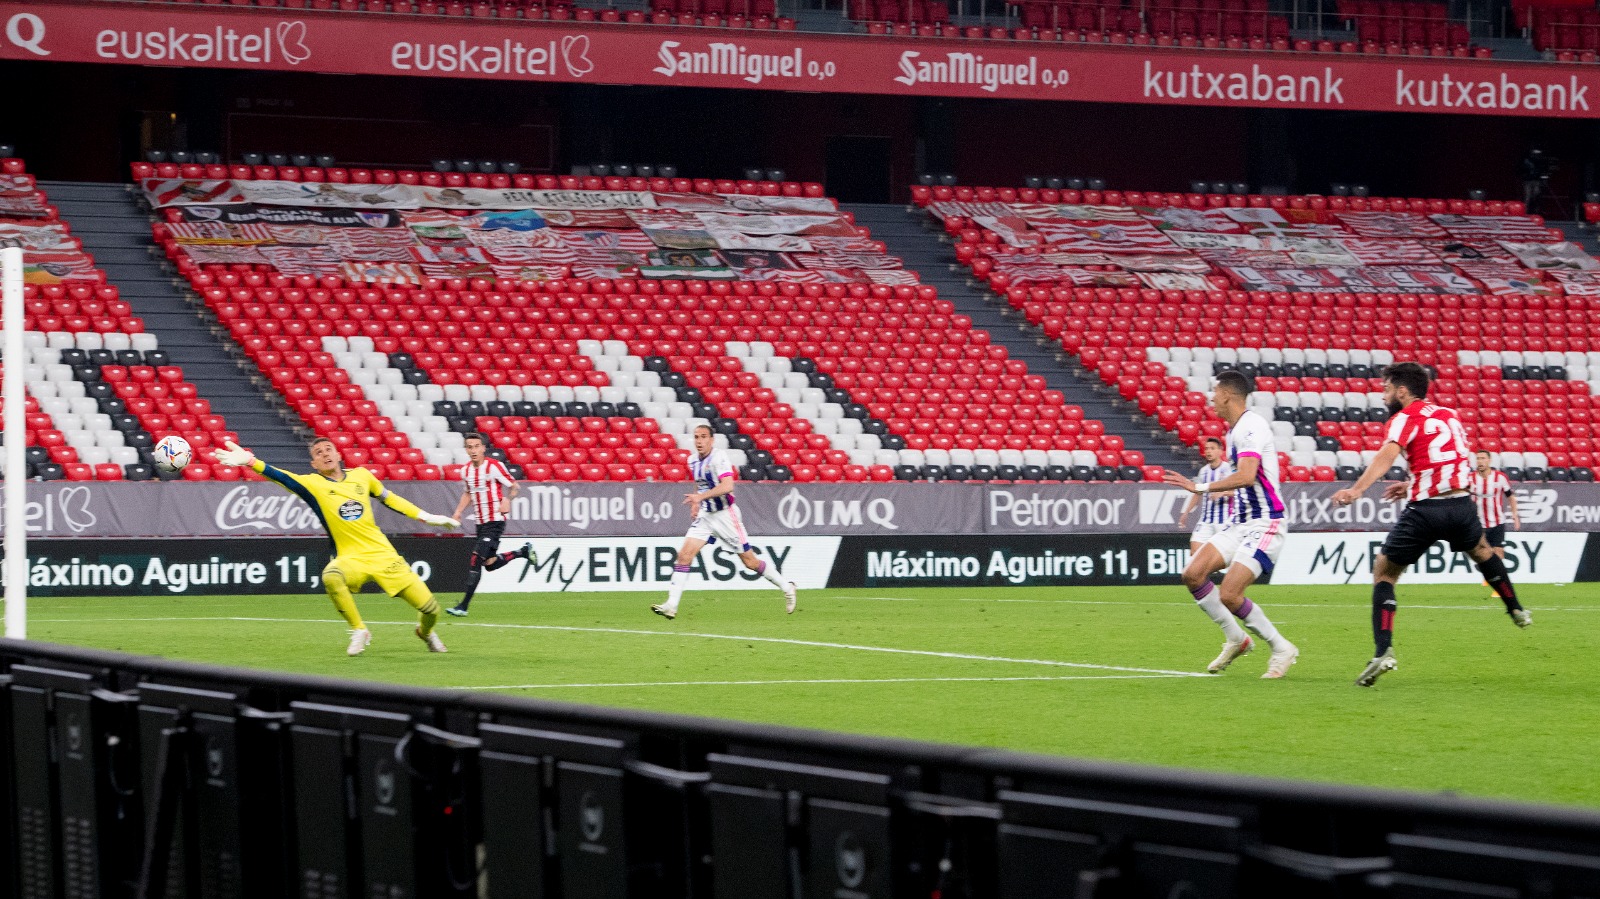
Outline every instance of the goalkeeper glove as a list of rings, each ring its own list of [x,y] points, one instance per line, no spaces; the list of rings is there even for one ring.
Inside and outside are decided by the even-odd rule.
[[[226,445],[226,449],[215,451],[215,457],[221,464],[233,466],[249,466],[255,461],[255,457],[251,451],[241,448],[234,441],[229,441]]]
[[[460,522],[456,519],[441,515],[434,514],[426,512],[422,512],[418,517],[423,522],[430,525],[438,526],[448,528],[456,528],[460,527]]]

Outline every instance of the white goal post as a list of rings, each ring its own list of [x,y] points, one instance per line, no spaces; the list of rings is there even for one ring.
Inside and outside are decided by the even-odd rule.
[[[23,253],[19,247],[0,248],[0,291],[4,291],[0,315],[3,319],[3,352],[4,376],[0,394],[3,398],[4,456],[4,561],[6,577],[5,598],[5,637],[13,639],[26,639],[26,599],[27,583],[26,526],[25,391],[26,353],[24,345]]]

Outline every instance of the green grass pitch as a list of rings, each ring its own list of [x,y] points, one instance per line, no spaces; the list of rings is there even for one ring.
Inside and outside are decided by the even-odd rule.
[[[662,594],[481,595],[468,619],[442,619],[447,655],[430,655],[413,635],[410,608],[384,595],[363,594],[359,602],[376,639],[363,657],[346,658],[344,629],[321,594],[276,597],[31,599],[29,638],[212,663],[441,687],[498,690],[514,695],[1228,772],[1599,806],[1600,782],[1591,772],[1600,733],[1600,668],[1596,662],[1600,585],[1531,586],[1522,591],[1536,621],[1526,632],[1516,629],[1485,588],[1401,585],[1396,648],[1401,667],[1370,690],[1352,686],[1371,651],[1366,587],[1262,587],[1253,594],[1303,654],[1285,681],[1260,680],[1268,655],[1260,648],[1221,676],[1196,675],[1220,648],[1220,633],[1179,588],[833,590],[801,592],[799,612],[786,617],[778,592],[689,593],[675,622],[647,610]]]

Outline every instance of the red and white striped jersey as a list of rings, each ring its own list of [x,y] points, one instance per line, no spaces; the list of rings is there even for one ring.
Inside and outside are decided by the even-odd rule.
[[[1410,471],[1409,501],[1417,501],[1455,491],[1465,491],[1471,488],[1473,463],[1464,428],[1454,410],[1418,400],[1390,418],[1385,437],[1386,441],[1398,443],[1405,451]]]
[[[511,486],[514,482],[504,464],[493,458],[486,458],[481,465],[468,464],[462,467],[461,477],[471,498],[476,519],[480,524],[505,520],[506,516],[500,513],[499,506],[505,494],[504,487]]]
[[[1505,523],[1505,497],[1511,493],[1511,486],[1508,478],[1502,471],[1491,469],[1488,475],[1481,475],[1474,470],[1471,489],[1478,509],[1482,526],[1486,528],[1501,526]]]

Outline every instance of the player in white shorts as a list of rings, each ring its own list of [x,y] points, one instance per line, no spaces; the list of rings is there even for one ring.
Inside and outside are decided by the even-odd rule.
[[[1217,674],[1254,647],[1246,628],[1267,641],[1272,650],[1265,678],[1282,678],[1298,658],[1298,647],[1279,634],[1261,607],[1243,594],[1261,575],[1271,572],[1283,548],[1287,520],[1279,486],[1278,458],[1269,424],[1262,416],[1248,408],[1250,381],[1238,372],[1229,371],[1218,374],[1212,408],[1230,427],[1227,447],[1234,473],[1213,482],[1199,484],[1176,472],[1166,472],[1166,482],[1198,494],[1227,491],[1233,492],[1234,520],[1200,547],[1181,577],[1198,605],[1222,628],[1226,641],[1220,655],[1208,665],[1208,671]],[[1210,581],[1212,573],[1226,569],[1220,589]]]
[[[720,541],[726,546],[736,548],[745,567],[757,573],[783,591],[786,612],[793,613],[797,607],[796,584],[781,581],[776,567],[759,558],[749,542],[733,492],[738,477],[724,451],[715,449],[714,435],[710,426],[700,425],[694,431],[695,454],[689,463],[691,478],[701,490],[685,495],[684,503],[691,508],[692,521],[677,557],[666,603],[651,606],[652,611],[668,619],[674,619],[695,557],[706,544]]]
[[[1191,557],[1199,552],[1201,546],[1217,533],[1224,529],[1232,518],[1232,496],[1226,493],[1208,493],[1203,494],[1197,493],[1192,495],[1179,516],[1178,525],[1181,530],[1185,526],[1187,518],[1198,506],[1201,512],[1190,539]],[[1233,468],[1225,459],[1225,452],[1222,440],[1215,437],[1208,437],[1203,442],[1203,456],[1206,462],[1199,470],[1195,479],[1196,483],[1213,483],[1233,473]]]

